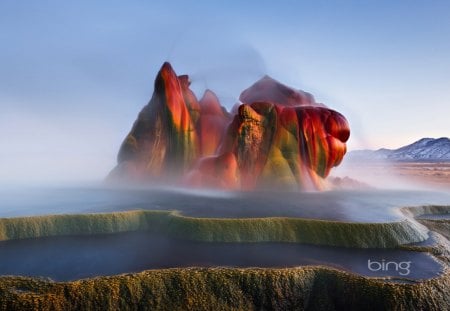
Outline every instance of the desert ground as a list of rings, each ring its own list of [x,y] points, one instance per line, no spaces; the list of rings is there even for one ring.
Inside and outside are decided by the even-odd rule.
[[[383,187],[394,188],[398,187],[405,188],[423,188],[429,190],[450,190],[450,162],[393,162],[370,161],[366,162],[351,162],[343,163],[342,167],[337,167],[335,175],[341,177],[347,176],[375,187]]]
[[[441,187],[445,188],[450,189],[450,162],[398,162],[391,166],[392,172],[401,177],[410,178],[415,181],[431,185],[435,185],[440,188]]]

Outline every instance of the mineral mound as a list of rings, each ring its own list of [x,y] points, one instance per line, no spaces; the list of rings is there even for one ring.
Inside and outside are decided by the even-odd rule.
[[[324,181],[332,168],[341,162],[346,152],[346,143],[350,134],[348,122],[343,115],[316,102],[311,94],[288,87],[267,76],[261,79],[240,94],[240,103],[230,112],[222,107],[217,96],[209,89],[199,101],[190,89],[189,77],[185,75],[178,76],[167,61],[160,70],[155,80],[154,92],[150,101],[141,111],[130,132],[122,143],[118,156],[118,164],[108,176],[109,180],[139,183],[154,182],[173,182],[198,187],[243,190],[270,188],[317,190],[324,188]]]

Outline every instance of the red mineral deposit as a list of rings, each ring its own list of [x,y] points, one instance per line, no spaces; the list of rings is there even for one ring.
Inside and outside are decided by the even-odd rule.
[[[251,190],[265,188],[274,188],[308,190],[319,190],[323,188],[324,181],[332,168],[341,162],[346,152],[346,143],[350,134],[348,122],[343,115],[316,102],[311,94],[288,87],[271,78],[266,76],[241,93],[240,97],[241,104],[230,114],[221,106],[218,97],[208,89],[199,102],[189,87],[190,83],[187,75],[177,76],[169,63],[165,63],[157,75],[153,96],[148,105],[143,108],[131,131],[121,146],[118,157],[118,164],[108,177],[115,180],[125,180],[137,182],[154,181],[173,182],[195,187],[241,190]]]

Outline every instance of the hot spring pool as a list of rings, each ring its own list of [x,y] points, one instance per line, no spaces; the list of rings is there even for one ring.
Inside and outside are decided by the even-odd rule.
[[[217,243],[188,241],[146,232],[130,232],[126,233],[97,235],[91,236],[66,236],[6,241],[0,242],[0,275],[13,275],[49,277],[57,281],[65,281],[91,277],[143,271],[149,269],[184,267],[215,267],[219,266],[234,267],[275,267],[279,268],[312,265],[321,265],[351,272],[370,277],[381,277],[387,276],[396,278],[425,279],[436,276],[442,272],[442,267],[435,258],[426,253],[392,249],[361,249],[319,246],[291,243]],[[371,264],[369,269],[369,259]]]

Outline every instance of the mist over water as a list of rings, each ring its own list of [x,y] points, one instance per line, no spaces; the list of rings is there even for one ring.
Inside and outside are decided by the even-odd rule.
[[[220,217],[231,218],[254,217],[295,217],[332,220],[363,222],[383,222],[403,219],[404,215],[398,213],[397,208],[407,206],[432,205],[448,205],[450,201],[450,193],[431,191],[393,190],[339,191],[313,192],[234,192],[203,190],[162,186],[150,188],[114,188],[102,186],[95,187],[48,187],[12,188],[0,190],[0,217],[10,217],[61,214],[94,213],[133,210],[159,210],[180,211],[182,215],[198,217]]]

